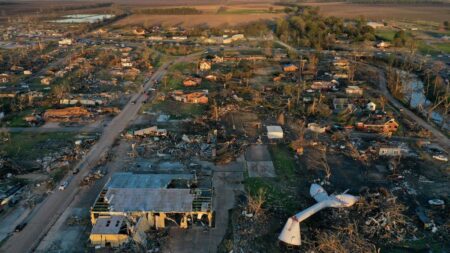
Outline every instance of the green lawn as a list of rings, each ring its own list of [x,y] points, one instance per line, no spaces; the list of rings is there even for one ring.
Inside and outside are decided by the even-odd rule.
[[[298,202],[296,198],[295,188],[300,181],[296,172],[296,166],[293,151],[288,146],[279,144],[281,145],[271,145],[269,148],[272,158],[277,176],[274,178],[253,178],[247,177],[244,181],[247,191],[251,194],[256,194],[261,187],[267,191],[267,204],[272,207],[279,208],[287,213],[294,213],[298,208]]]
[[[207,105],[197,104],[192,104],[184,103],[176,101],[168,100],[164,100],[166,101],[161,101],[154,104],[150,105],[151,110],[156,112],[157,111],[161,111],[162,113],[170,115],[172,119],[183,119],[200,116],[205,114],[208,107]]]
[[[417,47],[420,53],[425,54],[436,55],[440,53],[439,50],[438,50],[432,45],[427,44],[423,41],[419,41],[418,43],[418,47]]]
[[[439,50],[443,52],[443,53],[450,54],[450,43],[441,43],[437,44],[433,44],[434,47]]]
[[[173,72],[178,71],[184,73],[195,73],[196,71],[197,64],[194,62],[181,62],[173,64],[169,68],[169,72]]]
[[[376,30],[376,31],[375,35],[380,39],[386,41],[392,41],[394,38],[396,31],[394,30]]]

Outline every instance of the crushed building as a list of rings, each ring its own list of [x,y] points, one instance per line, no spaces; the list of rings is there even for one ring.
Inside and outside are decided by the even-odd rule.
[[[210,180],[200,180],[192,174],[153,174],[141,173],[121,172],[114,174],[99,195],[91,209],[91,220],[93,227],[90,238],[93,245],[119,245],[135,237],[140,233],[151,228],[159,229],[174,225],[185,229],[199,223],[213,225],[212,197],[212,185]],[[108,220],[110,225],[113,224],[114,228],[107,228]]]
[[[47,121],[70,120],[73,119],[78,119],[92,116],[92,113],[90,112],[86,109],[82,107],[67,107],[69,108],[59,109],[50,109],[45,112],[43,118]]]

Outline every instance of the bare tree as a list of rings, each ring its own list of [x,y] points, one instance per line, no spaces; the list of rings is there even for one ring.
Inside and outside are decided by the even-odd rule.
[[[256,217],[262,215],[263,211],[263,205],[266,201],[267,195],[267,190],[264,188],[259,188],[257,192],[253,194],[249,191],[248,192],[248,200],[247,207],[249,212],[253,213]]]
[[[309,161],[313,169],[321,170],[324,171],[326,181],[330,181],[329,180],[332,174],[331,173],[331,169],[328,163],[326,149],[316,149],[317,152],[313,152],[309,157]]]

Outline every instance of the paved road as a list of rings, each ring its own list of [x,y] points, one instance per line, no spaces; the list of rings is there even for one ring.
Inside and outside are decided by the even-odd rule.
[[[437,142],[444,148],[448,151],[450,150],[450,142],[447,136],[438,129],[411,111],[392,96],[388,89],[384,71],[377,68],[379,77],[378,78],[379,88],[382,93],[394,107],[413,120],[417,124],[431,132],[435,138],[436,143]]]
[[[27,252],[32,252],[38,246],[39,242],[46,234],[74,199],[80,189],[79,185],[83,177],[88,174],[90,169],[93,168],[112,146],[115,140],[125,129],[131,121],[135,119],[143,102],[146,98],[146,95],[140,93],[134,95],[130,101],[124,108],[108,125],[104,130],[103,134],[97,143],[93,146],[89,152],[77,166],[81,172],[74,176],[67,188],[63,191],[56,191],[48,197],[34,209],[28,220],[28,224],[21,232],[13,234],[0,248],[0,252],[12,252],[16,253]],[[162,76],[166,73],[168,67],[171,63],[190,60],[194,57],[200,55],[200,53],[178,58],[174,61],[163,64],[145,84],[144,89],[150,88],[153,84],[155,80],[160,80]],[[136,104],[131,102],[136,100]]]

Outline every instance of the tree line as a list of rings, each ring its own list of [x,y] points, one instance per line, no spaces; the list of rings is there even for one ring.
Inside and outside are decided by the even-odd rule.
[[[315,7],[291,6],[286,8],[285,11],[288,14],[286,18],[277,20],[275,31],[280,40],[294,46],[307,47],[312,47],[318,49],[326,48],[330,46],[339,38],[348,39],[352,41],[359,41],[374,40],[375,38],[374,29],[367,25],[367,21],[363,18],[359,18],[352,22],[345,23],[341,18],[331,16],[329,17],[324,17],[319,14],[319,8]]]

